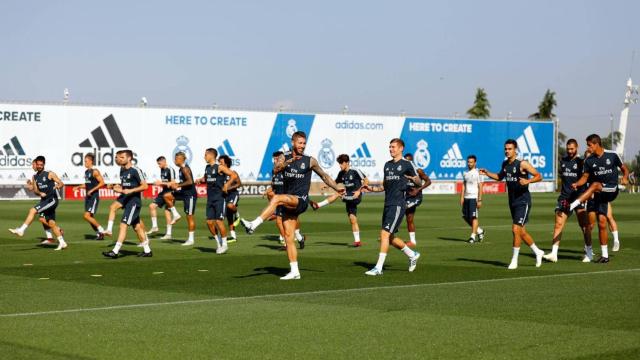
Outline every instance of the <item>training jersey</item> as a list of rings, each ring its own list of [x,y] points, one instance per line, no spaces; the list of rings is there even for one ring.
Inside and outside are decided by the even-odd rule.
[[[385,163],[384,170],[384,176],[383,185],[385,192],[385,206],[405,206],[405,200],[407,188],[408,188],[406,175],[413,176],[417,176],[417,171],[412,162],[404,159],[396,161],[391,160]]]
[[[521,185],[519,182],[520,179],[529,179],[529,174],[520,170],[521,161],[517,159],[510,163],[507,160],[503,161],[501,170],[498,176],[502,179],[505,179],[507,187],[509,200],[509,204],[522,203],[520,202],[526,203],[530,202],[530,193],[527,185]]]
[[[162,182],[166,182],[167,183],[172,181],[175,180],[175,170],[170,167],[166,167],[160,170],[160,178]],[[160,194],[165,194],[163,193],[171,192],[171,189],[168,187],[163,187],[163,188]]]
[[[34,175],[34,180],[35,184],[40,192],[45,194],[44,199],[54,198],[58,196],[55,187],[55,181],[50,179],[49,178],[49,171],[44,170],[39,172]]]
[[[283,172],[275,173],[272,169],[271,187],[275,194],[284,194],[284,177]]]
[[[408,199],[421,199],[423,198],[423,194],[422,191],[419,192],[415,195],[417,196],[409,196],[408,192],[406,195],[407,200]],[[419,187],[412,181],[407,179],[407,185],[408,189],[406,190],[409,190],[415,187]],[[416,170],[416,174],[418,174],[418,168],[412,160],[411,162],[412,164]]]
[[[236,188],[227,192],[227,196],[231,196],[237,194],[238,194],[238,189],[240,188]],[[231,180],[231,176],[227,175],[225,175],[225,184],[227,183]],[[237,173],[236,174],[237,176]]]
[[[312,158],[306,155],[302,155],[301,157],[286,166],[283,171],[284,190],[286,194],[301,196],[307,196],[310,188],[312,173],[310,163]],[[285,154],[285,162],[294,157],[290,151]]]
[[[560,161],[560,176],[562,183],[561,194],[567,196],[572,194],[576,191],[570,186],[576,182],[582,177],[584,169],[584,160],[578,156],[571,158],[565,155]],[[580,192],[584,190],[584,186],[577,190]]]
[[[599,157],[595,154],[592,154],[584,160],[584,172],[589,173],[589,182],[601,182],[604,189],[604,191],[614,191],[617,189],[619,172],[618,168],[622,168],[622,162],[618,154],[613,151],[605,150],[603,154]]]
[[[479,185],[482,181],[481,176],[478,169],[474,168],[463,173],[464,189],[464,195],[463,195],[465,199],[478,199],[479,195]]]
[[[222,191],[225,181],[225,174],[219,174],[219,165],[217,164],[211,165],[207,164],[205,168],[205,174],[204,174],[207,190],[207,197],[208,201],[219,200],[223,199],[224,195]]]
[[[366,177],[362,171],[355,169],[351,168],[346,171],[340,171],[337,176],[335,180],[336,183],[343,183],[345,187],[345,196],[350,197],[354,196],[354,192],[361,188],[363,182]]]
[[[133,166],[129,168],[121,167],[120,172],[120,177],[121,185],[123,189],[132,189],[137,187],[141,185],[144,180],[144,176],[142,172],[139,168]],[[126,200],[133,199],[141,199],[141,192],[129,193],[131,194],[124,195]]]
[[[84,175],[85,190],[88,194],[88,191],[96,187],[99,183],[98,179],[94,176],[94,171],[98,170],[94,168],[89,168],[91,169],[86,169]],[[89,196],[97,196],[99,195],[99,191],[97,191],[93,193]]]
[[[189,174],[192,180],[192,181],[196,181],[193,179],[193,175],[192,171],[188,165],[184,165],[179,171],[178,175],[179,183],[183,183],[187,180],[186,176],[184,174],[185,171]],[[186,196],[196,196],[196,188],[194,184],[190,184],[192,185],[181,186],[180,191]]]

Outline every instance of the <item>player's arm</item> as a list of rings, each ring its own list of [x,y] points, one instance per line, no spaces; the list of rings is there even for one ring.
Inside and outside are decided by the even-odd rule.
[[[92,188],[87,191],[87,195],[89,195],[95,192],[96,192],[105,185],[104,179],[99,171],[94,169],[93,172],[93,177],[97,179],[98,183],[95,187]]]
[[[310,166],[313,171],[321,178],[323,182],[340,194],[344,193],[345,189],[338,186],[338,185],[319,165],[315,158],[311,157],[310,162]]]
[[[619,168],[622,170],[623,174],[620,183],[622,185],[627,185],[629,182],[629,170],[627,166],[623,163],[620,160]]]
[[[31,180],[27,181],[27,188],[32,191],[35,195],[39,196],[43,196],[40,194],[42,194],[39,190],[36,184],[35,176],[33,176]]]
[[[370,192],[384,192],[384,185],[383,183],[376,185],[372,185],[368,183],[366,184],[368,185],[363,185],[360,189],[360,191],[365,193]]]
[[[224,165],[219,165],[218,168],[219,173],[222,173],[228,176],[229,176],[229,181],[225,182],[225,183],[222,189],[223,192],[226,193],[233,190],[238,188],[241,185],[240,180],[236,172],[230,169]]]
[[[527,185],[533,183],[540,182],[542,179],[542,177],[535,167],[532,166],[528,161],[524,160],[520,163],[520,169],[525,171],[531,175],[533,176],[529,179],[525,179],[521,178],[519,182],[522,185]]]
[[[460,194],[460,200],[459,198],[460,205],[463,205],[464,203],[464,195],[466,191],[466,182],[463,178],[462,184],[463,184]]]
[[[499,173],[493,173],[483,168],[479,170],[480,174],[488,177],[492,179],[497,181],[501,181],[504,177],[504,171],[502,171]]]
[[[286,160],[284,154],[282,154],[277,158],[275,163],[273,167],[273,172],[276,173],[282,172],[286,167],[287,166],[292,163],[297,159],[299,158],[294,155],[293,154],[291,159]]]
[[[180,170],[182,173],[184,177],[185,181],[175,184],[175,188],[178,188],[187,186],[192,185],[194,184],[194,180],[190,172],[188,172],[186,167],[182,167]]]
[[[64,185],[64,184],[60,179],[54,172],[50,171],[48,177],[49,179],[54,181],[55,183],[54,189],[60,189],[65,186]]]

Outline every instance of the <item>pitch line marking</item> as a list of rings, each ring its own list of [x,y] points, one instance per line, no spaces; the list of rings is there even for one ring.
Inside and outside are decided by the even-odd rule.
[[[399,285],[375,287],[323,290],[303,292],[259,295],[240,297],[229,297],[202,299],[150,303],[118,305],[112,306],[59,310],[19,313],[0,314],[0,318],[26,317],[59,314],[103,311],[125,309],[130,309],[152,307],[175,305],[181,305],[235,301],[242,301],[315,295],[320,295],[355,292],[410,288],[448,286],[492,283],[519,280],[524,280],[567,277],[617,273],[633,272],[640,271],[640,268],[610,270],[576,273],[571,273],[503,278],[435,283]]]

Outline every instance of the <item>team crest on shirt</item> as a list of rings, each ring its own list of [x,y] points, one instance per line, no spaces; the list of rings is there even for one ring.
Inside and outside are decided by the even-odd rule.
[[[401,171],[402,170],[402,166],[400,165],[398,165],[397,170],[397,171]]]
[[[512,171],[515,175],[516,171],[516,167],[513,167],[513,171]]]
[[[573,167],[573,169],[577,169],[577,164],[574,164]]]
[[[414,155],[414,160],[415,164],[419,167],[423,169],[427,168],[430,162],[430,154],[428,150],[428,142],[423,139],[419,140],[416,145],[417,148]]]
[[[331,148],[333,143],[330,139],[326,138],[321,142],[321,148],[318,154],[318,160],[322,168],[328,169],[328,168],[332,167],[335,158],[335,154],[332,148]]]
[[[303,163],[305,162],[301,163],[300,168],[304,170],[306,167],[305,163]]]
[[[606,159],[606,164],[608,165],[612,164],[611,163],[610,159]]]

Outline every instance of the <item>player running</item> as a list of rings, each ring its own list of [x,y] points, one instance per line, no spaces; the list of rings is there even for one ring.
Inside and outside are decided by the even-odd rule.
[[[404,155],[405,160],[413,163],[419,177],[420,177],[421,181],[420,185],[416,185],[410,179],[408,182],[408,188],[406,196],[406,208],[405,213],[410,242],[406,244],[413,248],[417,245],[416,240],[416,229],[414,221],[415,213],[417,209],[421,204],[423,200],[423,196],[422,191],[426,188],[431,185],[431,180],[421,168],[415,166],[413,162],[413,156],[410,152]]]
[[[467,157],[467,171],[463,173],[463,187],[460,198],[460,204],[462,208],[462,216],[466,223],[471,226],[472,232],[467,242],[472,244],[482,242],[484,238],[484,230],[480,227],[478,218],[480,209],[482,205],[483,184],[480,173],[476,166],[477,164],[477,158],[474,154]]]
[[[562,232],[567,220],[573,211],[569,211],[569,206],[584,190],[584,186],[574,190],[571,186],[582,176],[584,164],[584,160],[578,155],[578,142],[574,139],[569,139],[566,143],[566,156],[561,159],[559,164],[560,168],[561,190],[555,210],[555,223],[552,241],[552,251],[542,257],[546,260],[552,262],[558,262],[558,251],[562,235]],[[584,206],[580,206],[574,210],[576,214],[579,225],[583,234],[585,245],[585,255],[582,262],[590,262],[593,258],[591,239],[590,233],[587,233],[588,219],[587,212]]]
[[[413,163],[403,158],[404,143],[400,138],[395,138],[390,141],[389,150],[392,159],[384,164],[384,179],[382,185],[374,186],[368,185],[363,187],[361,191],[368,192],[385,192],[384,208],[382,219],[382,228],[380,234],[380,250],[378,260],[375,266],[364,274],[374,276],[378,276],[383,274],[383,268],[390,244],[403,252],[409,259],[409,272],[413,272],[417,266],[417,262],[421,254],[413,250],[403,241],[395,235],[401,223],[407,206],[406,202],[407,180],[411,180],[419,188],[422,184],[422,180],[418,175]]]
[[[511,262],[508,267],[509,270],[517,269],[521,241],[524,241],[531,249],[536,257],[536,267],[540,267],[542,263],[542,257],[545,253],[537,247],[532,237],[526,230],[525,226],[528,221],[532,203],[528,185],[532,183],[539,182],[542,178],[538,171],[527,161],[517,159],[517,142],[512,139],[508,139],[504,145],[504,151],[506,159],[502,164],[500,173],[492,173],[484,169],[480,169],[480,174],[487,176],[497,181],[506,180],[509,202],[509,206],[512,218],[513,248],[513,254]]]
[[[152,257],[152,253],[143,223],[140,218],[140,211],[142,206],[141,195],[148,187],[141,170],[132,164],[133,154],[131,150],[121,150],[116,153],[116,163],[121,166],[120,173],[120,184],[114,185],[113,190],[117,193],[121,194],[120,200],[124,210],[122,218],[120,223],[118,237],[113,250],[106,252],[102,252],[103,256],[115,259],[119,258],[119,252],[126,237],[128,227],[132,225],[138,238],[140,246],[143,248],[143,252],[138,253],[137,257]]]
[[[47,222],[43,214],[39,214],[38,220],[42,224],[45,234],[45,238],[40,243],[40,245],[51,245],[55,244],[51,230],[51,229],[47,224]],[[26,181],[26,186],[27,190],[35,193],[35,184],[33,178],[37,172],[37,168],[36,161],[32,159],[32,167],[34,174],[31,178]],[[60,228],[61,233],[63,234],[62,228]]]
[[[57,190],[62,188],[64,184],[54,172],[44,170],[46,161],[45,156],[36,156],[35,161],[36,174],[32,177],[33,190],[35,194],[41,197],[40,202],[29,210],[29,212],[24,222],[20,227],[8,230],[12,233],[20,237],[24,236],[25,231],[35,218],[36,214],[41,214],[52,231],[58,240],[58,245],[55,250],[59,251],[68,247],[56,222],[56,209],[59,203]]]
[[[160,192],[149,206],[152,225],[151,229],[147,232],[147,236],[153,234],[159,231],[157,217],[157,209],[164,207],[164,211],[167,229],[165,235],[160,238],[163,240],[171,240],[172,236],[171,211],[167,209],[166,202],[164,198],[164,195],[172,191],[170,187],[171,183],[175,181],[175,170],[168,165],[165,156],[159,156],[156,161],[160,169],[160,180],[155,181],[154,185],[162,187],[162,191]]]
[[[95,158],[94,154],[89,153],[84,156],[84,165],[86,169],[84,175],[84,183],[73,188],[75,192],[79,189],[85,189],[85,211],[83,217],[85,221],[89,223],[93,230],[96,231],[96,240],[103,240],[105,230],[98,222],[95,218],[95,216],[100,199],[99,195],[99,191],[105,184],[104,180],[99,170],[94,167],[95,162]]]
[[[357,215],[357,207],[360,203],[362,198],[361,187],[368,185],[369,181],[365,174],[360,170],[351,168],[350,163],[350,157],[346,154],[341,154],[336,159],[341,169],[334,181],[339,184],[342,183],[345,187],[345,193],[341,195],[337,193],[335,193],[318,203],[310,200],[310,204],[314,211],[330,204],[340,198],[345,204],[346,212],[350,222],[354,239],[353,247],[360,247],[361,243]]]
[[[175,201],[183,201],[183,209],[186,215],[188,224],[188,239],[181,245],[186,246],[193,245],[195,240],[195,225],[194,214],[196,206],[197,194],[195,183],[192,172],[186,161],[186,154],[182,152],[175,153],[174,163],[179,169],[179,183],[171,182],[169,187],[175,191],[165,193],[164,196],[167,206],[173,217],[170,224],[173,225],[181,218],[175,207]]]
[[[592,197],[593,206],[588,209],[588,211],[597,213],[597,217],[599,232],[599,238],[602,251],[602,256],[596,261],[599,263],[609,263],[608,248],[607,214],[609,209],[609,204],[615,200],[618,194],[618,182],[619,168],[624,172],[620,183],[623,185],[627,184],[629,171],[625,164],[623,163],[617,153],[607,150],[602,147],[600,135],[592,134],[586,138],[587,146],[591,154],[584,162],[584,171],[581,178],[571,185],[574,191],[589,182],[589,187],[574,201],[570,205],[569,210],[571,211]]]
[[[226,216],[229,227],[229,242],[233,242],[237,240],[237,236],[235,230],[239,217],[238,208],[238,204],[240,199],[240,195],[238,190],[242,185],[238,174],[235,170],[231,170],[232,162],[231,158],[227,155],[223,155],[218,158],[218,162],[233,172],[237,176],[233,179],[227,175],[225,179],[225,183],[227,187],[227,191],[224,196],[226,207]]]
[[[294,233],[298,223],[298,216],[305,212],[308,206],[312,172],[316,173],[322,180],[326,184],[340,194],[344,193],[344,188],[339,187],[336,183],[319,165],[316,159],[304,154],[307,139],[305,133],[297,130],[292,136],[292,150],[279,158],[274,167],[274,173],[283,172],[285,194],[274,195],[269,204],[255,220],[251,221],[240,219],[248,234],[252,234],[263,221],[268,219],[274,212],[278,206],[282,206],[287,254],[290,262],[290,272],[279,279],[292,280],[301,278],[297,260],[297,250],[294,243]]]
[[[223,254],[227,252],[228,248],[226,227],[224,223],[227,208],[225,198],[230,186],[239,181],[236,173],[231,170],[222,163],[216,163],[217,150],[213,148],[206,149],[204,157],[207,164],[205,168],[204,177],[196,180],[197,183],[206,183],[207,191],[206,216],[206,222],[210,232],[217,239],[217,245],[216,254]],[[215,228],[220,232],[219,237]],[[231,180],[226,182],[227,177]],[[189,245],[193,245],[192,241]]]

